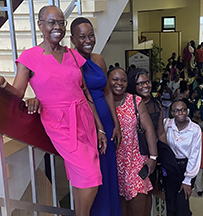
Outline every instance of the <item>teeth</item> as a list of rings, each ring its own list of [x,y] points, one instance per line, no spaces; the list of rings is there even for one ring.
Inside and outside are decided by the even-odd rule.
[[[93,47],[90,45],[86,45],[88,46],[85,46],[83,47],[89,49]]]
[[[57,32],[56,33],[52,33],[52,34],[58,36],[62,34]]]
[[[122,90],[122,88],[116,87],[118,88],[114,88],[117,90]]]

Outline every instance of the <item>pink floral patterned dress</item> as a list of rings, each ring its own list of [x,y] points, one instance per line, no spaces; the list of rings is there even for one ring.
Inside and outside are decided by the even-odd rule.
[[[136,127],[137,127],[137,119],[135,114],[135,110],[133,101],[133,97],[131,94],[127,94],[126,100],[125,100],[124,104],[116,108],[121,127],[122,141],[116,152],[117,162],[118,176],[119,188],[119,192],[120,196],[123,196],[126,200],[130,200],[134,197],[136,197],[138,193],[142,193],[146,194],[153,189],[150,181],[148,177],[144,180],[139,177],[138,173],[142,167],[144,162],[147,160],[147,156],[141,155],[139,151],[138,139]],[[141,97],[136,96],[136,103],[138,107],[141,101]]]

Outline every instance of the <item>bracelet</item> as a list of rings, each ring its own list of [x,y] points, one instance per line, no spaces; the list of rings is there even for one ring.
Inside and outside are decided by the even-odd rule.
[[[156,161],[156,160],[158,156],[149,155],[151,156],[149,158]]]
[[[7,83],[6,79],[2,85],[0,85],[0,88],[5,88],[7,84]]]
[[[106,135],[106,132],[102,131],[104,130],[98,129],[98,131]]]

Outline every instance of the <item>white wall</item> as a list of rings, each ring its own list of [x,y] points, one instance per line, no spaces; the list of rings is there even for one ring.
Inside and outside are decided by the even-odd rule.
[[[108,7],[107,11],[99,12],[94,13],[94,16],[96,16],[98,21],[98,28],[95,32],[97,40],[100,43],[97,43],[94,49],[94,52],[97,53],[101,53],[108,39],[112,32],[112,31],[116,25],[128,2],[128,0],[107,0],[107,7]]]
[[[104,58],[106,62],[108,68],[110,64],[113,64],[113,66],[115,62],[119,62],[121,67],[125,68],[125,50],[133,49],[132,48],[132,26],[130,25],[131,15],[130,13],[124,13],[119,20],[106,45],[103,50],[101,54]]]

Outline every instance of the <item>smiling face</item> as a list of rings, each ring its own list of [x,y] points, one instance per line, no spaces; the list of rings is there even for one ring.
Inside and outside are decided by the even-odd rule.
[[[121,69],[116,69],[112,71],[109,75],[109,81],[110,87],[112,91],[113,95],[118,96],[123,96],[126,90],[127,86],[127,76],[125,72]]]
[[[66,30],[66,26],[65,25],[61,25],[62,22],[63,24],[64,18],[62,11],[56,7],[51,6],[47,8],[42,15],[42,16],[38,22],[39,29],[42,31],[44,38],[44,40],[49,42],[51,44],[57,44],[62,40],[65,35]],[[58,22],[56,25],[55,21],[59,21]]]
[[[94,47],[95,43],[95,37],[93,27],[88,23],[82,23],[80,24],[75,26],[75,27],[73,30],[73,35],[71,36],[71,40],[75,47],[82,56],[87,59],[92,51]]]
[[[180,101],[176,101],[178,102],[174,102],[172,106],[172,110],[171,112],[173,116],[174,117],[176,122],[181,123],[182,123],[186,122],[187,112],[187,106],[184,102]]]
[[[144,74],[143,74],[139,75],[139,76],[136,83],[136,90],[137,94],[143,98],[147,98],[152,96],[150,94],[152,87],[152,85],[150,80],[148,76]]]

